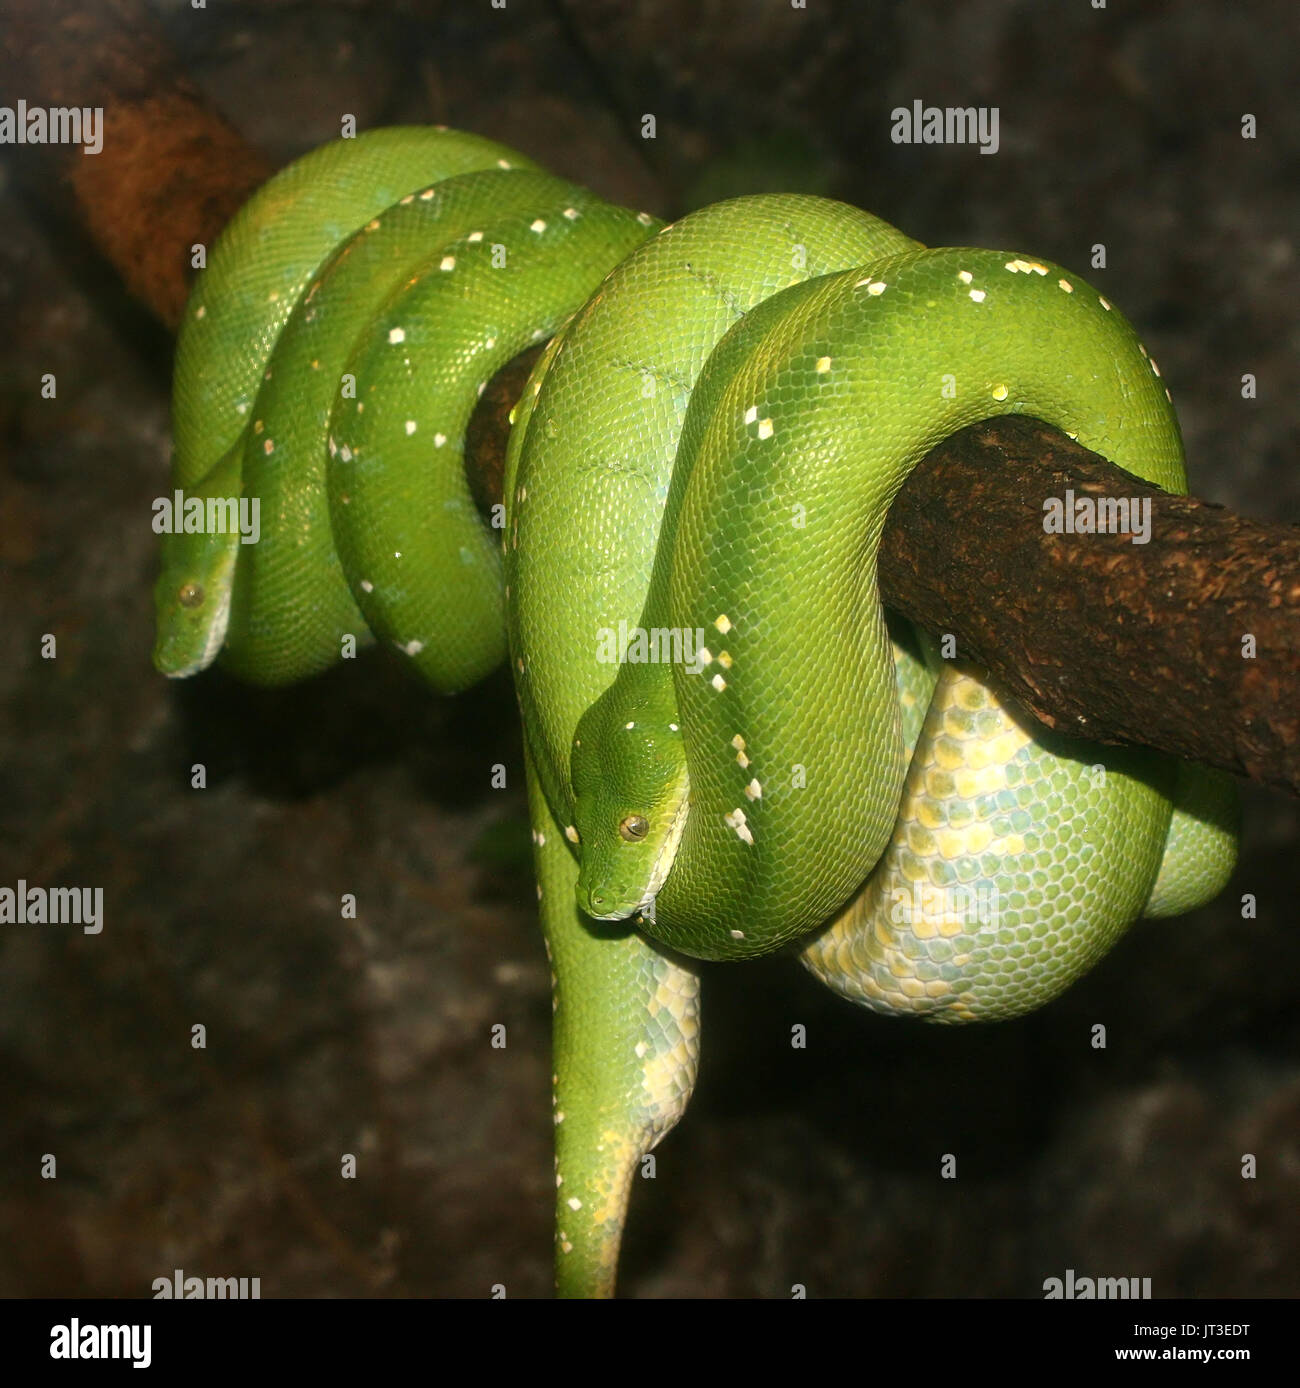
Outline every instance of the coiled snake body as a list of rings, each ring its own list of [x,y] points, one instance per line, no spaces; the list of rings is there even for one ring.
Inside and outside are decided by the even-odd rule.
[[[953,1021],[1014,1016],[1048,1001],[1099,958],[1137,917],[1186,911],[1217,893],[1234,863],[1233,792],[1224,778],[1147,751],[1097,747],[1045,733],[971,667],[939,659],[932,641],[882,612],[874,564],[885,513],[910,469],[947,433],[994,414],[1031,413],[1165,490],[1186,489],[1180,436],[1166,389],[1126,320],[1080,277],[1034,257],[972,249],[926,250],[885,223],[843,204],[808,196],[753,196],[710,206],[667,228],[552,177],[493,142],[439,128],[391,128],[330,145],[283,171],[252,199],[220,240],[188,306],[176,366],[174,485],[192,495],[259,501],[260,542],[220,533],[167,535],[158,594],[158,668],[179,677],[220,659],[241,677],[277,684],[312,674],[373,634],[446,693],[470,686],[509,653],[523,719],[541,911],[554,980],[558,1287],[569,1294],[611,1292],[630,1179],[638,1160],[682,1114],[695,1077],[699,983],[690,958],[741,959],[790,945],[828,986],[876,1010]],[[480,520],[462,470],[464,430],[483,383],[523,348],[551,339],[514,412],[501,528]]]

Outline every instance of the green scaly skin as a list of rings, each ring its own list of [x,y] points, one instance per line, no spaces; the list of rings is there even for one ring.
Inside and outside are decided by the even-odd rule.
[[[1191,908],[1217,893],[1234,863],[1233,793],[1227,780],[1150,753],[1120,752],[1038,733],[974,671],[944,668],[909,771],[874,564],[887,508],[912,467],[944,436],[983,417],[1012,412],[1034,414],[1166,490],[1185,491],[1181,442],[1168,394],[1126,320],[1086,283],[1057,266],[989,250],[907,250],[769,297],[732,330],[708,359],[683,419],[654,568],[638,623],[643,629],[703,630],[709,645],[693,669],[684,663],[627,663],[578,723],[572,753],[576,832],[583,848],[578,900],[607,920],[642,912],[645,932],[692,957],[747,958],[802,939],[842,911],[803,959],[830,986],[870,1006],[952,1021],[1010,1016],[1043,1005],[1093,964],[1140,914]],[[561,595],[534,581],[527,600],[540,608]],[[634,841],[621,829],[632,815],[649,825]],[[855,729],[854,755],[846,755],[842,728]],[[646,259],[669,239],[663,235],[637,255]],[[564,350],[577,353],[580,319]]]
[[[1154,755],[1049,739],[973,670],[939,661],[928,638],[881,612],[875,554],[888,503],[925,449],[963,424],[1003,412],[1032,412],[1170,491],[1185,487],[1178,430],[1164,390],[1126,322],[1081,280],[1045,263],[984,251],[928,251],[870,215],[821,198],[772,195],[717,204],[666,229],[544,174],[512,150],[446,129],[394,128],[325,146],[275,177],[230,224],[190,302],[177,351],[173,485],[193,496],[258,501],[260,543],[205,533],[164,537],[155,664],[178,677],[220,661],[245,679],[272,685],[308,676],[370,639],[392,646],[438,691],[465,689],[509,651],[523,719],[541,918],[553,970],[558,1288],[563,1295],[611,1295],[631,1182],[643,1157],[683,1113],[698,1060],[698,958],[742,958],[799,941],[806,965],[838,992],[879,1010],[953,1021],[1012,1014],[1041,1004],[1097,959],[1139,912],[1170,915],[1211,897],[1233,864],[1232,792],[1226,780]],[[525,346],[552,338],[516,408],[507,463],[503,533],[478,520],[462,473],[463,431],[484,381]],[[669,635],[667,663],[620,662],[608,639],[620,622]],[[943,894],[952,885],[997,888],[996,915],[979,921]]]

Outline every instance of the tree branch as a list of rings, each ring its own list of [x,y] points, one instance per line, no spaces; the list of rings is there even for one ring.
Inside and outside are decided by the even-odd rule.
[[[1140,743],[1300,793],[1300,526],[1256,522],[1191,497],[1169,496],[1033,419],[1006,417],[960,431],[934,449],[907,480],[888,516],[879,557],[883,600],[930,631],[955,633],[958,655],[989,669],[1000,684],[1049,727],[1102,742]],[[1068,497],[1149,501],[1150,541],[1136,544],[1130,534],[1047,533],[1043,503]]]

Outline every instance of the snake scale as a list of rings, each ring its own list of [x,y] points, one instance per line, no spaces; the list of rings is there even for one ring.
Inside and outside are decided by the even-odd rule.
[[[1226,778],[1141,749],[1098,747],[1045,732],[972,667],[938,657],[936,642],[881,609],[876,554],[889,503],[924,452],[958,427],[1002,413],[1030,413],[1166,491],[1186,490],[1180,433],[1166,386],[1122,314],[1079,276],[1031,256],[972,249],[927,249],[869,214],[821,197],[767,194],[714,204],[671,225],[609,204],[492,141],[438,127],[397,127],[335,142],[290,165],[252,197],[217,244],[187,308],[175,364],[173,485],[190,498],[257,500],[259,542],[213,527],[164,536],[155,663],[167,676],[189,676],[218,659],[241,678],[276,685],[314,674],[363,642],[382,641],[439,692],[465,690],[509,655],[521,710],[541,916],[553,975],[558,1289],[566,1295],[610,1295],[633,1171],[686,1107],[698,1059],[698,959],[742,959],[789,947],[830,988],[877,1011],[950,1022],[1011,1017],[1047,1002],[1096,961],[1137,917],[1188,911],[1218,892],[1235,862],[1235,793]],[[472,501],[462,464],[466,423],[487,380],[521,350],[548,341],[512,415],[503,511],[487,524]]]

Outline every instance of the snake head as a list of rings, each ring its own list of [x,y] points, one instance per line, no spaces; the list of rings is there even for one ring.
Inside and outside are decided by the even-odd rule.
[[[684,828],[689,806],[689,786],[684,743],[676,719],[670,672],[666,666],[624,666],[617,681],[587,709],[578,725],[571,756],[571,775],[575,798],[575,824],[580,845],[580,872],[576,891],[579,909],[598,920],[619,920],[650,909],[670,869]],[[629,669],[636,672],[631,679],[622,678]]]
[[[206,523],[209,499],[221,500],[223,517],[230,501],[241,496],[240,471],[243,441],[241,436],[197,487],[185,494],[179,493],[166,530],[156,515],[155,526],[162,534],[162,569],[155,587],[156,638],[153,653],[154,668],[168,677],[179,678],[197,673],[213,663],[225,640],[229,624],[232,589],[242,536],[237,528],[209,528]],[[196,501],[198,514],[190,515]]]

